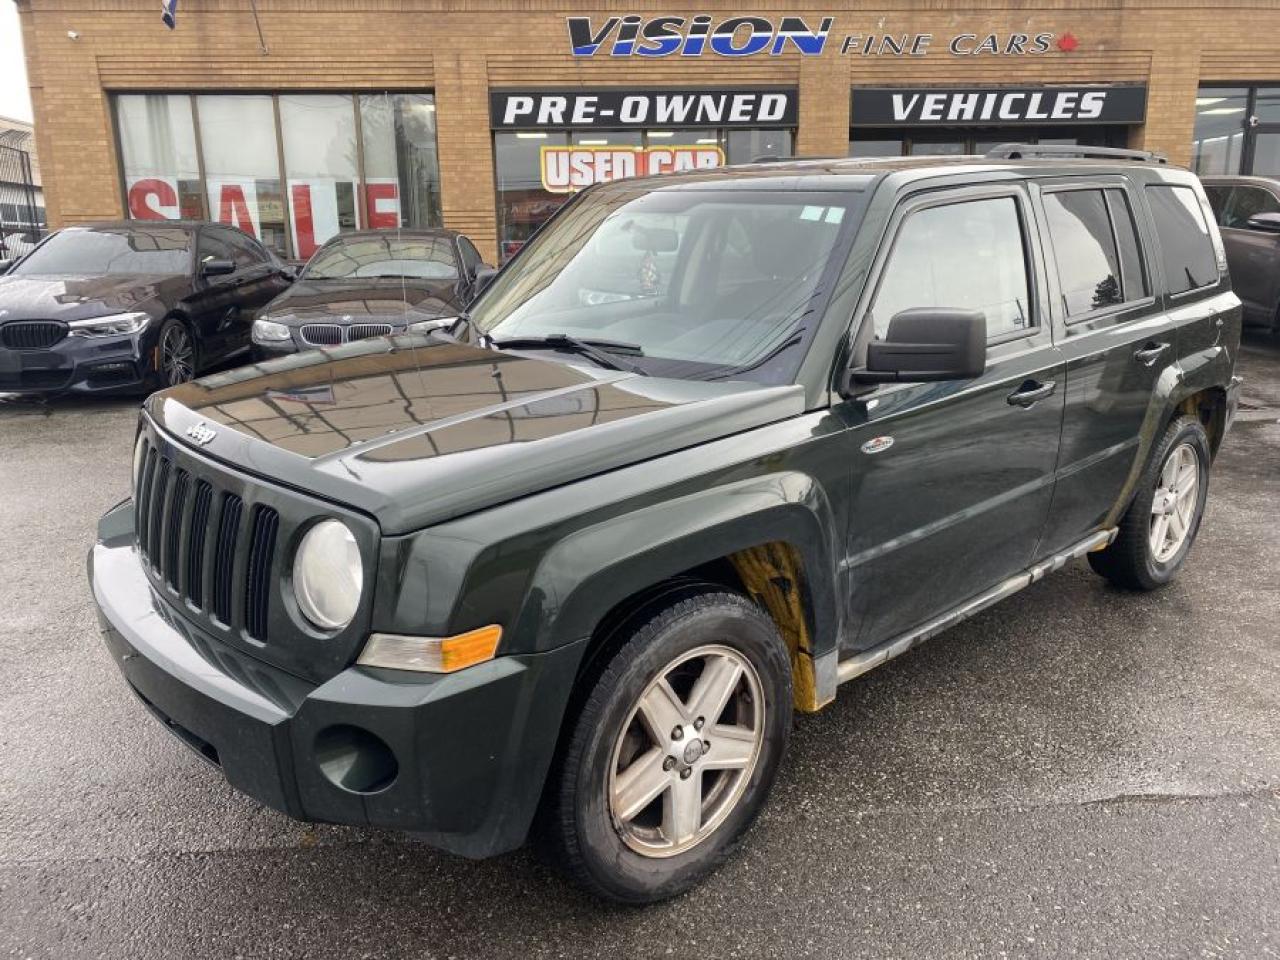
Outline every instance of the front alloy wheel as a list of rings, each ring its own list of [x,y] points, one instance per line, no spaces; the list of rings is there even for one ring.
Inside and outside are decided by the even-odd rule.
[[[195,364],[195,353],[193,341],[185,326],[177,320],[169,320],[161,334],[159,345],[159,371],[164,383],[169,386],[177,385],[191,380],[194,374]]]
[[[594,893],[620,902],[645,903],[676,896],[702,879],[726,859],[758,815],[773,782],[789,735],[792,693],[789,654],[771,618],[747,598],[709,584],[689,584],[644,607],[609,642],[608,651],[586,675],[549,782],[540,831],[569,875]]]
[[[764,732],[764,702],[759,680],[749,660],[731,647],[709,644],[679,656],[643,693],[616,742],[610,782],[610,811],[616,828],[627,847],[645,856],[664,857],[682,853],[711,836],[740,798],[760,754]]]

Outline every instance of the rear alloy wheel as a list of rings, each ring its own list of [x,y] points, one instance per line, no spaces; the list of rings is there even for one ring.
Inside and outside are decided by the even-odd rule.
[[[599,896],[627,903],[652,902],[677,895],[701,880],[728,857],[765,802],[788,738],[791,712],[790,658],[774,624],[762,610],[746,598],[716,587],[695,585],[642,613],[623,636],[591,685],[562,747],[549,788],[545,831],[561,864],[574,879]]]
[[[195,350],[194,343],[185,325],[177,319],[169,318],[161,331],[157,348],[158,359],[157,370],[164,385],[172,386],[191,381],[195,372]]]
[[[1171,581],[1185,560],[1197,534],[1207,495],[1210,458],[1208,439],[1201,422],[1186,416],[1173,420],[1157,444],[1133,501],[1121,520],[1115,541],[1103,551],[1088,554],[1089,563],[1095,571],[1118,585],[1133,589],[1152,590]]]

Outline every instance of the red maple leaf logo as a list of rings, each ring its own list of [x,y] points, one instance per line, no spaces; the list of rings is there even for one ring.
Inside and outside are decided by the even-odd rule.
[[[1071,52],[1077,49],[1079,45],[1079,40],[1070,32],[1062,34],[1057,40],[1056,44],[1059,49],[1064,52]]]

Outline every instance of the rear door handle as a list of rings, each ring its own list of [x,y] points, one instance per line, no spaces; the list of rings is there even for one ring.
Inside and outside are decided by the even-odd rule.
[[[1056,381],[1039,382],[1034,380],[1027,380],[1014,392],[1007,396],[1007,403],[1029,409],[1037,402],[1050,396],[1056,388]]]
[[[1134,359],[1146,366],[1152,366],[1156,361],[1169,347],[1169,343],[1164,343],[1148,342],[1133,354]]]

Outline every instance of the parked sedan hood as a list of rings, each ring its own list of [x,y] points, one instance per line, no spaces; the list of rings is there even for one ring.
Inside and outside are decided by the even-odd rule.
[[[15,319],[51,319],[69,321],[140,309],[158,300],[168,303],[175,303],[190,284],[185,277],[124,274],[96,276],[46,276],[13,274],[0,277],[0,322]]]
[[[153,395],[146,408],[163,430],[233,467],[365,510],[377,517],[385,534],[405,532],[571,481],[800,414],[804,403],[800,386],[767,387],[746,382],[714,383],[640,377],[629,373],[592,369],[420,335],[404,335],[300,354],[212,376]]]
[[[374,319],[395,321],[409,312],[416,314],[410,320],[426,319],[456,314],[459,309],[456,280],[382,279],[368,278],[310,280],[304,277],[269,304],[262,316],[280,323],[342,322],[345,316],[357,324]]]

